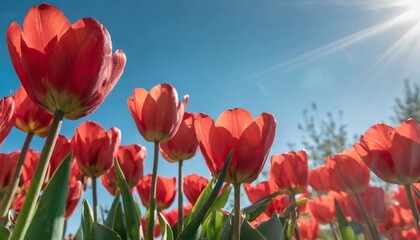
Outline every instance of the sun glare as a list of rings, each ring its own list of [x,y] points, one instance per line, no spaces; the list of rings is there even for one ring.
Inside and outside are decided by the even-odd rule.
[[[410,18],[417,21],[418,22],[420,22],[420,0],[406,0],[406,5],[408,8],[408,14]]]

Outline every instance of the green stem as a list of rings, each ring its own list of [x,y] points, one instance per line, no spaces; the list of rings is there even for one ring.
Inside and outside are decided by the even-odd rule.
[[[372,239],[376,240],[380,238],[379,237],[376,227],[373,223],[367,212],[367,211],[361,199],[359,194],[356,194],[354,195],[361,211],[362,211],[363,216],[367,224],[368,228],[369,235],[370,235]]]
[[[11,237],[10,240],[18,240],[23,239],[25,235],[30,223],[31,223],[37,200],[43,183],[45,178],[46,173],[49,163],[61,126],[64,115],[63,111],[57,110],[54,114],[54,118],[40,156],[35,172],[31,181],[29,189],[27,194],[16,225]]]
[[[97,200],[97,177],[92,177],[92,191],[93,203],[93,207],[94,221],[97,222],[98,222],[97,205],[98,205]]]
[[[406,184],[408,185],[404,185],[407,195],[411,210],[414,217],[415,223],[416,229],[417,227],[418,232],[420,232],[420,228],[419,223],[420,219],[419,214],[416,203],[415,202],[411,189],[411,184]]]
[[[296,240],[300,240],[301,239],[300,236],[300,232],[299,234],[297,223],[294,228],[294,229]],[[294,193],[292,193],[288,196],[290,197],[291,204],[295,204],[296,202],[296,201]],[[296,218],[295,216],[296,222],[297,220],[297,213],[295,209]]]
[[[183,160],[179,161],[178,172],[178,220],[177,229],[178,235],[182,232],[183,228],[183,182],[182,184],[183,176]]]
[[[30,132],[27,135],[21,150],[19,157],[11,182],[10,182],[8,187],[7,192],[2,202],[0,209],[0,217],[5,217],[7,214],[13,199],[15,195],[18,188],[19,182],[23,167],[26,156],[31,142],[34,135],[34,133]]]
[[[154,142],[154,158],[152,176],[151,190],[150,191],[149,206],[147,220],[146,236],[147,236],[146,240],[152,240],[154,236],[155,215],[156,207],[156,194],[157,172],[158,168],[159,146],[159,142],[155,141],[157,142]]]
[[[240,208],[240,183],[233,183],[234,189],[234,210],[233,227],[233,231],[232,240],[239,240],[240,238],[240,232],[241,224],[240,226],[241,220],[240,222],[241,217]]]

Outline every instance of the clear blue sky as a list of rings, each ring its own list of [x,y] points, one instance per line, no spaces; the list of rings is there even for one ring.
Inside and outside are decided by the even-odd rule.
[[[236,107],[246,108],[255,116],[264,111],[274,113],[278,122],[277,134],[271,154],[277,154],[288,151],[286,142],[298,142],[301,135],[296,126],[302,119],[302,111],[316,101],[322,117],[326,111],[344,111],[343,122],[348,124],[350,134],[362,133],[379,120],[389,123],[395,98],[402,95],[404,78],[420,84],[420,68],[417,63],[420,52],[419,8],[409,14],[404,13],[415,8],[412,0],[403,1],[357,0],[271,0],[255,1],[251,0],[173,1],[82,1],[71,1],[53,1],[47,2],[60,8],[72,22],[84,17],[93,17],[105,25],[111,35],[114,49],[123,49],[128,57],[124,74],[112,92],[95,113],[77,121],[64,120],[61,133],[71,138],[75,128],[85,120],[95,120],[107,128],[115,126],[122,130],[122,144],[138,143],[145,146],[150,154],[147,158],[145,174],[151,172],[152,146],[143,140],[136,127],[127,107],[127,99],[137,87],[149,89],[158,83],[167,82],[175,86],[179,95],[190,94],[190,100],[187,110],[193,112],[205,112],[216,118],[224,110]],[[5,40],[7,27],[13,20],[22,25],[24,16],[31,6],[43,3],[39,1],[1,1],[0,16],[0,61],[0,96],[9,95],[17,90],[20,84],[11,64]],[[6,152],[21,148],[25,135],[14,128],[0,151]],[[208,177],[209,173],[199,152],[197,157],[185,164],[185,174],[195,172]],[[176,166],[161,160],[159,166],[159,175],[176,176]],[[79,209],[70,221],[69,229],[72,233],[77,229],[80,216]],[[111,196],[101,188],[100,199],[109,208]],[[43,140],[35,139],[32,146],[40,151]],[[83,197],[92,198],[89,189]]]

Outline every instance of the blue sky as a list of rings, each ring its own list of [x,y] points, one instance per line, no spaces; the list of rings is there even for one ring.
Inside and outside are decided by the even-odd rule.
[[[272,112],[278,121],[276,137],[271,154],[277,154],[288,151],[287,142],[299,142],[301,134],[297,129],[297,124],[302,121],[302,110],[309,108],[312,102],[317,103],[321,116],[328,112],[343,111],[343,122],[348,124],[350,134],[361,134],[378,121],[389,123],[395,98],[403,94],[403,79],[420,84],[420,71],[417,58],[420,54],[420,33],[419,29],[420,11],[411,5],[411,0],[396,1],[368,0],[359,1],[353,0],[273,0],[253,1],[249,0],[213,1],[86,1],[53,1],[47,2],[60,8],[72,22],[84,17],[92,17],[100,21],[111,34],[114,50],[121,49],[127,54],[127,63],[124,74],[112,92],[98,110],[89,116],[76,121],[64,120],[61,133],[71,138],[77,125],[87,120],[97,121],[107,129],[115,125],[122,130],[122,144],[138,143],[145,146],[150,154],[147,158],[145,174],[152,171],[152,145],[143,140],[137,130],[126,103],[134,88],[140,87],[148,90],[158,83],[168,82],[175,86],[180,96],[189,94],[190,98],[187,110],[193,112],[205,112],[216,118],[224,110],[236,107],[246,108],[256,116],[262,112]],[[22,25],[24,16],[31,6],[43,3],[39,1],[2,1],[0,11],[0,63],[0,96],[9,95],[17,90],[20,85],[9,58],[5,40],[7,27],[13,20]],[[20,149],[25,135],[14,128],[0,151],[5,152]],[[199,152],[196,158],[185,163],[185,174],[195,172],[208,177],[209,173]],[[176,176],[176,164],[170,164],[161,159],[159,166],[159,175]],[[77,229],[80,216],[79,209],[70,221],[69,229],[72,233]],[[111,196],[100,187],[100,198],[106,207],[110,205]],[[35,139],[32,146],[40,151],[44,139]],[[90,200],[91,194],[89,189],[84,196]]]

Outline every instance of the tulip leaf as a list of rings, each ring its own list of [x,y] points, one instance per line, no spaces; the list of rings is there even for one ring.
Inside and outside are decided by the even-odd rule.
[[[136,207],[128,184],[126,181],[118,162],[116,158],[114,160],[114,167],[117,175],[118,183],[121,195],[123,202],[126,227],[127,232],[131,239],[140,239],[140,222]]]
[[[291,213],[295,212],[296,208],[297,207],[307,202],[309,200],[306,198],[301,198],[303,199],[299,199],[294,203],[292,203],[285,209],[280,213],[279,217],[285,219],[289,217]]]
[[[220,240],[230,240],[232,237],[232,228],[233,230],[231,219],[232,221],[232,215],[230,214],[224,216],[225,220],[225,224],[223,228],[223,230],[220,237]]]
[[[230,186],[226,188],[217,198],[209,212],[213,212],[224,207],[229,199],[230,193],[232,189],[232,187]]]
[[[223,227],[225,226],[226,222],[229,218],[229,216],[228,215],[224,215],[220,210],[216,210],[211,212],[210,212],[209,216],[207,216],[203,224],[202,225],[202,230],[201,234],[200,239],[220,239],[223,231]]]
[[[356,238],[353,230],[349,224],[337,200],[335,198],[334,203],[337,217],[337,221],[339,226],[339,232],[342,240],[355,240]]]
[[[109,228],[105,226],[98,223],[94,222],[91,209],[88,202],[84,199],[83,201],[82,212],[82,230],[83,240],[94,240],[98,239],[105,240],[121,240],[121,238],[116,232]]]
[[[0,226],[0,239],[8,239],[10,235],[10,230],[7,228],[3,226]]]
[[[195,216],[191,216],[192,219],[190,221],[185,227],[183,231],[180,234],[177,239],[180,240],[191,240],[195,236],[198,229],[201,224],[205,218],[217,197],[222,187],[228,171],[230,165],[231,159],[232,161],[233,150],[232,150],[225,161],[223,168],[213,189],[210,194],[201,207]]]
[[[70,164],[72,157],[72,153],[69,153],[59,166],[46,187],[36,207],[35,213],[33,218],[25,235],[24,239],[58,239],[62,238],[63,234],[65,208],[69,186]]]
[[[114,199],[110,209],[107,216],[105,223],[105,227],[106,226],[112,229],[114,228],[115,218],[117,208],[121,203],[120,204],[119,194],[116,195]]]
[[[196,216],[198,212],[201,208],[205,202],[208,198],[211,192],[215,180],[216,179],[212,178],[203,190],[199,196],[196,202],[191,210],[190,214],[188,216],[185,220],[185,225],[186,225]]]
[[[283,234],[281,230],[280,232],[279,229],[283,229],[282,223],[281,222],[277,214],[277,213],[274,212],[270,219],[267,221],[261,223],[257,228],[257,229],[266,239],[275,240],[283,240],[285,239]]]
[[[123,240],[127,240],[128,239],[126,230],[124,216],[122,208],[122,204],[120,202],[117,207],[116,209],[114,227],[113,225],[113,230],[118,233]]]
[[[251,226],[249,222],[245,219],[242,224],[241,228],[240,239],[243,240],[267,240],[259,231]]]
[[[171,228],[169,224],[166,220],[159,211],[158,215],[160,228],[162,238],[161,236],[161,239],[164,240],[174,240],[174,236]]]
[[[82,227],[81,225],[75,235],[74,239],[77,240],[83,240],[83,234]]]
[[[283,191],[278,191],[270,195],[264,197],[259,200],[254,204],[250,206],[243,208],[242,211],[245,215],[245,216],[248,221],[252,221],[256,219],[260,214],[264,212],[269,203],[271,202],[274,197],[281,195],[285,193],[285,190],[281,190]]]

